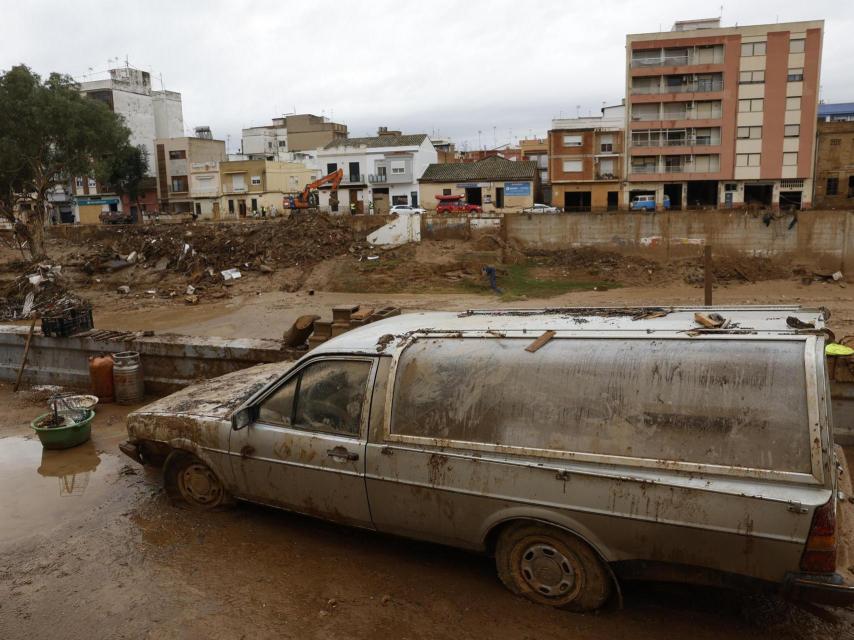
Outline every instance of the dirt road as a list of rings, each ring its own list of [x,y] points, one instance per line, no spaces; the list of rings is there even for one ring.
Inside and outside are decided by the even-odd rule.
[[[447,548],[377,535],[243,503],[231,511],[203,514],[176,509],[165,501],[159,478],[119,454],[116,447],[124,435],[125,408],[109,405],[99,408],[90,443],[69,451],[45,452],[26,426],[44,408],[44,397],[30,392],[14,395],[6,385],[0,393],[0,561],[0,639],[177,638],[400,638],[593,639],[616,638],[829,638],[854,633],[854,617],[833,624],[774,599],[680,586],[643,584],[626,587],[624,609],[582,616],[538,607],[511,595],[498,582],[490,559]]]

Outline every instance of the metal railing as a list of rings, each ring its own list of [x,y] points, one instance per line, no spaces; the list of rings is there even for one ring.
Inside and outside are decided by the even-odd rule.
[[[365,184],[365,174],[346,174],[342,180],[342,184]]]
[[[712,92],[721,91],[723,88],[723,81],[697,81],[675,85],[668,85],[644,86],[632,87],[631,91],[633,95],[645,95],[664,94],[685,93]]]
[[[691,146],[708,146],[721,144],[720,142],[707,138],[702,137],[700,138],[664,139],[651,139],[644,141],[632,140],[632,146],[641,148],[648,147],[668,147]]]
[[[368,181],[371,183],[388,183],[388,178],[387,174],[368,174]]]
[[[650,57],[644,57],[632,58],[631,65],[633,67],[677,66],[692,64],[692,57],[688,54],[680,55],[661,55]]]

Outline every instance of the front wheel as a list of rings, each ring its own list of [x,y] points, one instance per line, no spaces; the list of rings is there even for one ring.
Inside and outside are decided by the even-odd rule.
[[[173,451],[167,458],[164,464],[164,484],[168,497],[176,504],[199,510],[211,510],[230,504],[231,499],[218,477],[214,473],[209,466],[193,455],[183,451]]]
[[[496,549],[496,563],[499,577],[508,589],[537,603],[578,612],[592,611],[602,606],[610,596],[613,585],[610,574],[594,551],[584,541],[558,528],[535,524],[521,524],[509,528],[501,534]]]

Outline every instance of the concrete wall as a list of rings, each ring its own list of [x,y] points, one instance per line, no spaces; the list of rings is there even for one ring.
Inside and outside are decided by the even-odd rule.
[[[699,247],[706,243],[711,244],[717,254],[731,253],[786,258],[807,264],[854,274],[854,212],[801,212],[791,230],[793,215],[785,215],[765,225],[761,215],[744,212],[709,212],[679,212],[651,214],[617,212],[595,215],[575,214],[535,215],[517,214],[504,216],[506,238],[524,246],[559,249],[580,246],[593,246],[608,250],[648,254],[651,258],[662,259],[697,254]]]
[[[488,233],[501,234],[502,217],[496,215],[490,216],[467,216],[423,215],[421,221],[421,237],[432,240],[455,239],[470,239],[481,233]]]
[[[89,389],[88,356],[129,350],[140,352],[147,393],[169,393],[196,381],[214,377],[262,363],[290,360],[295,360],[297,356],[291,351],[281,349],[281,342],[276,340],[236,339],[166,335],[124,340],[100,340],[84,337],[59,338],[45,337],[38,330],[33,336],[23,381],[28,384],[50,384],[79,389]],[[28,327],[20,325],[0,325],[0,381],[14,382],[21,362]]]

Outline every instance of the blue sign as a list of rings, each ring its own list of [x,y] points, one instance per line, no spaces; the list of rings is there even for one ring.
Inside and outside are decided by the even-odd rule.
[[[531,182],[505,182],[504,191],[505,196],[531,196]]]
[[[80,206],[93,205],[102,205],[119,204],[119,199],[114,197],[96,198],[76,197],[75,199],[76,203]]]

